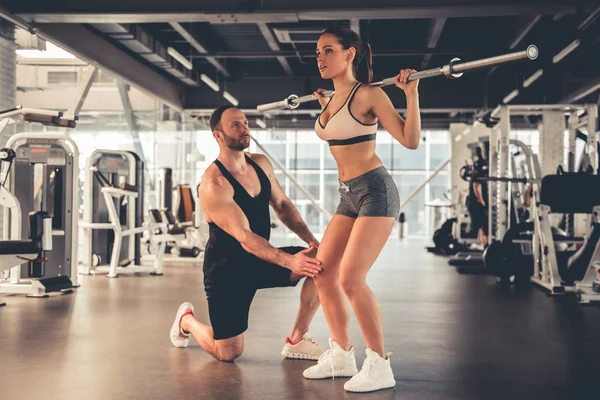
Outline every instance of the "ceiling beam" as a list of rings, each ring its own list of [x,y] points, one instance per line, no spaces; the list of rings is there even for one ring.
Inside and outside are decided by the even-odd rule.
[[[542,15],[538,15],[532,19],[515,37],[511,42],[509,46],[510,50],[516,48],[535,26],[542,18]]]
[[[324,2],[319,6],[307,6],[301,3],[293,4],[286,2],[285,7],[295,11],[282,11],[279,2],[268,2],[267,5],[250,10],[244,9],[244,2],[226,7],[222,4],[212,5],[201,2],[191,3],[187,1],[170,1],[168,13],[163,6],[158,9],[155,3],[139,2],[135,11],[131,11],[132,5],[128,1],[109,7],[99,2],[85,5],[85,12],[75,12],[72,6],[52,3],[52,7],[45,7],[45,11],[33,9],[37,5],[30,2],[18,2],[10,9],[11,13],[27,22],[46,23],[150,23],[173,22],[246,23],[283,23],[313,20],[339,20],[341,11],[344,19],[398,19],[482,17],[571,14],[575,14],[581,6],[591,2],[579,2],[580,4],[568,4],[556,1],[550,4],[541,2],[529,4],[516,1],[507,1],[503,4],[477,4],[465,5],[459,0],[436,5],[397,7],[394,2],[389,2],[386,6],[372,7],[361,6],[361,2]],[[225,8],[230,11],[222,13]]]
[[[600,17],[600,5],[599,7],[589,14],[587,18],[580,24],[578,25],[578,29],[580,30],[584,30],[592,24],[596,19]]]
[[[356,18],[350,20],[350,29],[356,33],[359,37],[361,36],[360,27],[360,19]]]
[[[596,91],[600,90],[600,78],[598,78],[579,88],[567,95],[562,98],[558,103],[567,104],[574,103],[590,95]]]
[[[189,32],[178,22],[171,22],[170,24],[172,28],[176,31],[197,51],[202,54],[208,53],[205,47]],[[208,62],[212,64],[219,72],[228,78],[230,78],[231,74],[218,60],[210,56],[204,58],[206,58]]]
[[[266,23],[258,23],[257,25],[262,34],[270,48],[274,51],[280,51],[280,48],[274,36],[269,28]],[[287,75],[294,78],[294,74],[291,67],[288,62],[286,58],[282,56],[275,56]]]
[[[432,49],[436,47],[439,40],[447,19],[446,17],[437,18],[432,20],[428,34],[427,43],[427,48]],[[429,54],[425,54],[424,58],[421,64],[421,70],[424,70],[428,68],[432,55],[430,52]]]
[[[543,15],[537,15],[520,30],[515,37],[509,44],[509,48],[512,49],[516,48],[541,19]],[[491,76],[497,69],[497,67],[492,67],[488,72],[488,76]]]

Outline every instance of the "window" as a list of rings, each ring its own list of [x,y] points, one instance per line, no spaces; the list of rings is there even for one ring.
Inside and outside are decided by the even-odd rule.
[[[295,169],[305,169],[318,170],[320,169],[321,153],[321,143],[296,143],[290,145],[288,148],[290,152],[290,168]]]
[[[78,75],[76,71],[49,71],[47,75],[47,84],[72,84],[77,83]]]
[[[396,142],[393,145],[393,155],[392,170],[425,170],[427,165],[426,150],[427,142],[420,145],[418,149],[414,150],[408,149]]]

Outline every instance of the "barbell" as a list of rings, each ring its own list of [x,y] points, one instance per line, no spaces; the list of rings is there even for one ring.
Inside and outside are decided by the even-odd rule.
[[[407,80],[411,81],[444,75],[446,78],[453,79],[461,77],[463,73],[485,68],[508,64],[526,60],[534,60],[538,58],[539,53],[538,48],[534,45],[529,45],[526,50],[487,58],[473,61],[463,62],[458,58],[453,58],[449,64],[440,67],[412,73],[408,76]],[[257,110],[262,113],[279,109],[295,109],[302,103],[318,100],[314,94],[307,95],[300,97],[293,94],[284,99],[276,102],[258,105]],[[369,83],[369,85],[381,87],[390,86],[395,84],[395,76],[380,81]],[[324,97],[329,97],[333,96],[334,92],[333,90],[321,92]]]

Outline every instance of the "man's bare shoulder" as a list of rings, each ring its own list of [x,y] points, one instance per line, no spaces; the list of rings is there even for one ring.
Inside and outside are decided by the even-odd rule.
[[[233,192],[233,189],[225,177],[216,165],[213,164],[207,168],[205,172],[198,188],[199,194],[201,197],[205,197],[217,194],[221,195],[226,194],[230,191]]]
[[[248,153],[248,156],[264,170],[269,172],[273,170],[273,167],[268,157],[263,154],[255,153]]]

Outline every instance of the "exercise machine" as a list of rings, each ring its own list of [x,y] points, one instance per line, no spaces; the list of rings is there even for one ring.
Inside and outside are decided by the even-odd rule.
[[[469,195],[462,198],[457,208],[457,220],[454,231],[457,237],[456,242],[458,244],[463,243],[462,248],[456,246],[460,251],[453,255],[448,261],[449,265],[457,267],[481,267],[483,264],[482,248],[473,246],[477,243],[478,233],[478,228],[474,227],[473,208],[476,204],[469,204],[476,200],[471,193],[471,181],[475,182],[479,178],[485,178],[488,174],[488,162],[485,156],[489,147],[489,141],[484,138],[475,143],[471,143],[467,145],[471,154],[472,165],[466,164],[460,169],[460,175],[461,179],[469,183]],[[480,180],[484,199],[487,191],[487,183]],[[471,243],[470,247],[465,243]]]
[[[596,247],[598,242],[597,215],[600,198],[598,175],[598,149],[597,134],[588,135],[579,168],[576,168],[578,130],[584,129],[590,132],[597,132],[597,108],[596,104],[582,105],[535,105],[501,106],[492,113],[499,116],[497,128],[492,129],[490,175],[490,181],[494,188],[489,192],[493,213],[490,217],[490,230],[492,238],[509,246],[508,251],[513,253],[517,245],[530,244],[530,254],[522,250],[516,252],[519,263],[504,249],[503,270],[516,274],[531,275],[531,281],[554,295],[576,293],[582,302],[596,301],[598,297],[597,259]],[[511,115],[539,116],[539,156],[526,147],[521,150],[527,155],[525,164],[529,165],[528,176],[521,178],[514,176],[514,166],[509,163],[509,147],[512,142],[509,138]],[[510,233],[511,211],[507,186],[525,182],[531,185],[533,233],[530,226],[526,230],[529,237],[521,237],[522,232]]]
[[[62,134],[50,133],[22,133],[12,136],[8,141],[3,156],[3,170],[5,177],[3,181],[3,236],[12,240],[29,240],[28,230],[39,232],[39,222],[31,222],[28,210],[35,213],[46,213],[50,218],[50,224],[45,231],[45,235],[50,238],[43,247],[52,251],[38,258],[44,262],[33,262],[22,266],[22,259],[9,270],[0,274],[0,294],[24,294],[31,297],[48,297],[48,293],[57,292],[69,293],[78,286],[76,264],[77,256],[78,200],[74,193],[78,182],[76,170],[78,166],[78,150],[76,144],[68,137]],[[62,127],[72,127],[76,126],[77,116],[64,116],[62,112],[24,108],[20,106],[0,113],[0,129],[4,129],[9,123],[18,121],[33,122]]]
[[[166,260],[170,261],[185,262],[189,261],[196,262],[205,245],[207,236],[201,228],[207,223],[198,219],[198,209],[195,198],[189,185],[185,184],[172,186],[172,168],[162,168],[159,175],[158,184],[159,191],[158,208],[160,215],[153,213],[149,214],[155,224],[164,221],[167,225],[168,229],[167,233],[174,237],[175,241],[167,245],[166,251],[171,254]],[[156,250],[152,246],[148,246],[148,251],[153,254]]]
[[[10,240],[0,241],[0,274],[6,270],[17,267],[26,262],[27,264],[29,277],[34,279],[45,276],[46,252],[52,250],[52,220],[48,213],[41,211],[29,213],[29,228],[30,236],[28,240],[21,240],[21,208],[17,198],[5,187],[4,183],[0,181],[0,206],[8,209],[10,218],[14,221],[10,234]],[[5,148],[0,150],[0,165],[6,162],[10,164],[14,160],[15,154],[13,150]],[[0,306],[7,305],[0,295]]]
[[[559,170],[558,174],[545,176],[541,183],[539,198],[539,206],[534,208],[534,257],[532,282],[547,290],[552,295],[560,295],[571,292],[576,294],[581,303],[600,302],[600,221],[598,217],[600,210],[600,175],[584,172],[577,172],[569,173]],[[582,244],[578,251],[560,252],[555,250],[555,239],[551,232],[550,213],[584,214],[589,216],[589,230],[585,238],[567,238],[568,242]]]
[[[152,275],[163,275],[164,252],[166,244],[175,240],[172,235],[166,234],[167,230],[166,224],[162,221],[153,221],[151,217],[140,226],[135,226],[131,210],[139,197],[138,188],[123,182],[117,187],[103,174],[97,166],[92,166],[89,171],[91,178],[97,182],[108,214],[108,222],[86,222],[82,223],[85,233],[86,246],[85,259],[82,263],[81,269],[82,273],[93,274],[106,272],[108,278],[115,278],[122,274],[150,273]],[[136,240],[136,236],[145,234],[149,235],[149,243],[158,249],[151,265],[144,265],[141,256],[139,264],[128,263],[124,264],[120,261],[123,247],[127,243],[129,254],[135,247],[131,239]],[[109,265],[100,265],[100,257],[89,250],[93,243],[93,234],[98,231],[103,232],[108,231],[112,233],[109,253],[110,259]],[[124,214],[128,217],[124,223],[122,218]],[[150,210],[151,216],[157,210]]]
[[[86,164],[86,179],[84,189],[84,213],[82,225],[84,229],[84,254],[83,267],[79,269],[82,274],[90,274],[95,267],[113,265],[112,258],[116,259],[116,266],[141,266],[141,238],[144,231],[142,225],[143,217],[144,197],[143,162],[135,153],[129,151],[109,150],[96,150],[91,155]],[[121,240],[117,240],[117,234],[116,230],[127,231],[125,236],[121,233]],[[111,267],[110,277],[116,277],[115,269]],[[111,216],[111,207],[116,212],[116,216]],[[118,252],[114,252],[113,248],[118,243]],[[112,201],[113,207],[109,206]],[[103,177],[105,181],[98,178]],[[112,217],[116,218],[111,222]]]

